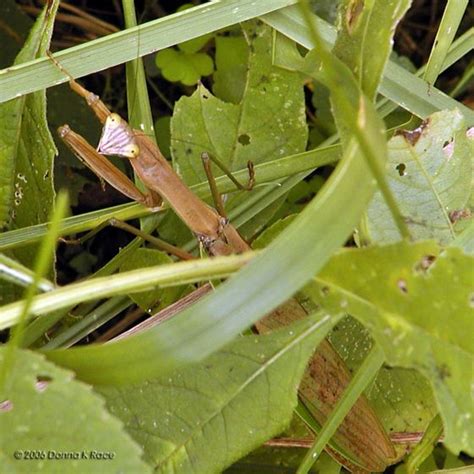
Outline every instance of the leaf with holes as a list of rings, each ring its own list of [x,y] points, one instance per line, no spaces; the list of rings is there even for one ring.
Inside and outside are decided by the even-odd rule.
[[[375,339],[383,348],[389,364],[418,370],[429,380],[443,420],[445,429],[445,442],[449,449],[457,454],[460,450],[474,454],[474,428],[471,396],[473,355],[472,332],[473,308],[472,275],[474,257],[465,255],[458,248],[448,248],[441,255],[439,246],[430,240],[413,244],[403,242],[387,246],[361,249],[346,249],[333,256],[327,265],[304,291],[315,302],[331,314],[337,314],[342,308],[365,325]]]
[[[123,420],[129,432],[144,449],[148,460],[158,473],[218,472],[284,429],[289,423],[296,404],[296,391],[308,360],[315,347],[324,337],[332,325],[331,319],[313,316],[269,335],[242,337],[199,364],[176,370],[173,374],[128,387],[99,387],[100,393],[106,397],[111,412]]]
[[[105,473],[128,472],[138,472],[147,473],[152,471],[141,459],[141,450],[123,429],[122,423],[107,412],[103,399],[93,392],[90,386],[75,380],[72,372],[60,368],[49,362],[41,355],[29,351],[17,350],[14,355],[15,361],[6,384],[7,388],[0,392],[0,463],[3,472],[16,473],[40,472],[91,472],[95,470]],[[6,349],[0,347],[0,368],[3,364]]]
[[[462,115],[457,110],[435,113],[415,131],[401,131],[389,141],[389,155],[387,179],[409,228],[412,236],[417,240],[433,238],[443,244],[449,243],[454,237],[456,229],[453,222],[470,216],[469,204],[472,178],[472,157],[474,153],[474,137],[467,135]],[[381,194],[379,192],[374,195],[368,209],[364,235],[370,242],[388,243],[400,240],[399,233]]]
[[[256,164],[304,151],[307,138],[307,131],[302,83],[298,74],[281,69],[272,65],[272,33],[270,27],[253,22],[244,26],[244,33],[251,47],[248,62],[248,72],[242,99],[239,104],[225,102],[213,96],[204,86],[200,85],[191,97],[183,97],[176,104],[171,124],[172,153],[175,166],[188,184],[195,184],[206,179],[201,160],[201,152],[207,152],[213,155],[231,170],[245,169],[249,160]],[[214,167],[215,175],[222,175],[221,171]]]

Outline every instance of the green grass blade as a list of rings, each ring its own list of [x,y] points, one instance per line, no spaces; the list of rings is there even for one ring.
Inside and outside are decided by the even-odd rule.
[[[146,82],[145,72],[142,60],[138,57],[126,63],[127,98],[128,110],[128,122],[134,128],[142,131],[155,140],[153,120]],[[125,24],[127,29],[133,28],[137,26],[136,14],[134,4],[134,0],[123,0],[122,3],[124,12]],[[137,54],[140,47],[140,41],[137,44]]]
[[[3,254],[0,254],[0,279],[6,281],[16,284],[23,287],[26,287],[32,284],[34,277],[34,272],[15,260],[10,258]],[[42,292],[50,291],[56,287],[51,281],[43,278],[38,283],[38,290]]]
[[[256,2],[255,0],[227,0],[225,1],[214,1],[116,33],[73,47],[55,54],[56,58],[71,75],[76,78],[118,65],[171,46],[252,18],[257,17],[292,4],[297,0],[268,0]],[[17,96],[46,88],[68,80],[47,58],[30,62],[0,71],[0,103]]]
[[[468,4],[468,0],[448,0],[441,22],[438,28],[433,47],[431,51],[423,77],[426,82],[433,85],[441,72],[443,63],[445,62],[445,58],[457,31]]]
[[[419,471],[421,465],[427,457],[431,454],[443,431],[443,423],[439,414],[432,419],[425,432],[422,440],[418,443],[405,461],[408,474],[414,474]]]
[[[31,304],[30,312],[35,315],[41,315],[80,303],[119,294],[150,289],[155,285],[172,285],[196,282],[216,278],[224,278],[245,264],[254,256],[251,252],[243,255],[224,257],[203,260],[189,261],[157,266],[131,271],[109,276],[91,279],[54,290],[36,297]],[[22,302],[17,302],[0,307],[0,330],[9,327],[18,323],[22,310]]]
[[[76,343],[96,330],[130,306],[131,301],[128,297],[116,296],[106,301],[74,325],[60,332],[44,345],[41,349],[53,349],[61,347],[69,347]]]

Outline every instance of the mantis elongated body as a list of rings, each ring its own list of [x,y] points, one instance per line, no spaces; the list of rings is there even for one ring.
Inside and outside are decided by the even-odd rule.
[[[139,130],[133,130],[125,120],[110,111],[100,99],[71,79],[70,84],[72,89],[84,98],[104,126],[97,151],[82,137],[65,125],[58,130],[61,137],[77,156],[102,179],[129,197],[153,209],[160,205],[161,199],[166,200],[181,219],[196,236],[210,256],[241,253],[252,249],[228,220],[195,195],[191,191],[176,173],[152,140]],[[344,463],[357,472],[382,471],[396,456],[393,446],[365,397],[361,397],[352,408],[337,432],[337,443],[342,448],[356,457],[364,469],[356,468],[349,462]],[[322,425],[351,379],[350,374],[344,363],[326,339],[316,350],[300,387],[300,394],[304,400],[310,400],[313,407],[311,411],[317,422]],[[261,332],[265,332],[306,316],[306,312],[296,299],[292,298],[258,323],[256,327]],[[128,159],[136,173],[149,191],[145,195],[123,174],[105,158],[106,153]]]

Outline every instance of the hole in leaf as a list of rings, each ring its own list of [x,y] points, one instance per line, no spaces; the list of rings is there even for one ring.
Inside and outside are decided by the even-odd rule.
[[[403,163],[399,163],[395,168],[398,172],[399,176],[403,176],[406,175],[406,165]]]
[[[12,410],[13,408],[13,403],[9,400],[5,400],[0,402],[0,413],[4,412],[8,412]]]
[[[406,281],[403,279],[399,279],[397,282],[397,287],[404,293],[408,293],[408,290]]]
[[[327,296],[329,294],[330,288],[326,286],[324,286],[321,288],[321,292],[322,296]]]
[[[460,209],[449,212],[449,218],[450,220],[453,224],[460,220],[470,218],[471,216],[471,212],[469,208],[464,208],[466,209]]]
[[[47,387],[52,380],[53,379],[49,376],[45,375],[39,375],[36,377],[35,388],[38,392],[42,392],[46,390]]]
[[[436,367],[437,373],[441,380],[444,380],[452,375],[447,365],[446,364],[442,364],[442,365]]]
[[[415,265],[414,269],[416,272],[420,272],[423,273],[432,265],[436,258],[434,255],[426,255],[422,257],[422,259]]]
[[[240,134],[238,138],[238,142],[244,146],[250,144],[250,136],[247,134]]]

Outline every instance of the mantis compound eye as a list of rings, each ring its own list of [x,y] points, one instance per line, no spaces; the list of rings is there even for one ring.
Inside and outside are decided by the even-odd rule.
[[[122,119],[118,114],[112,113],[107,117],[97,149],[98,152],[104,155],[112,155],[132,159],[139,155],[139,148],[136,143],[133,131],[125,120]]]
[[[116,113],[112,113],[107,117],[105,127],[118,127],[121,125],[122,121],[121,117],[117,114]]]
[[[135,143],[131,143],[125,147],[121,156],[123,156],[127,158],[135,158],[138,156],[139,152],[140,151],[138,145],[135,144]]]

